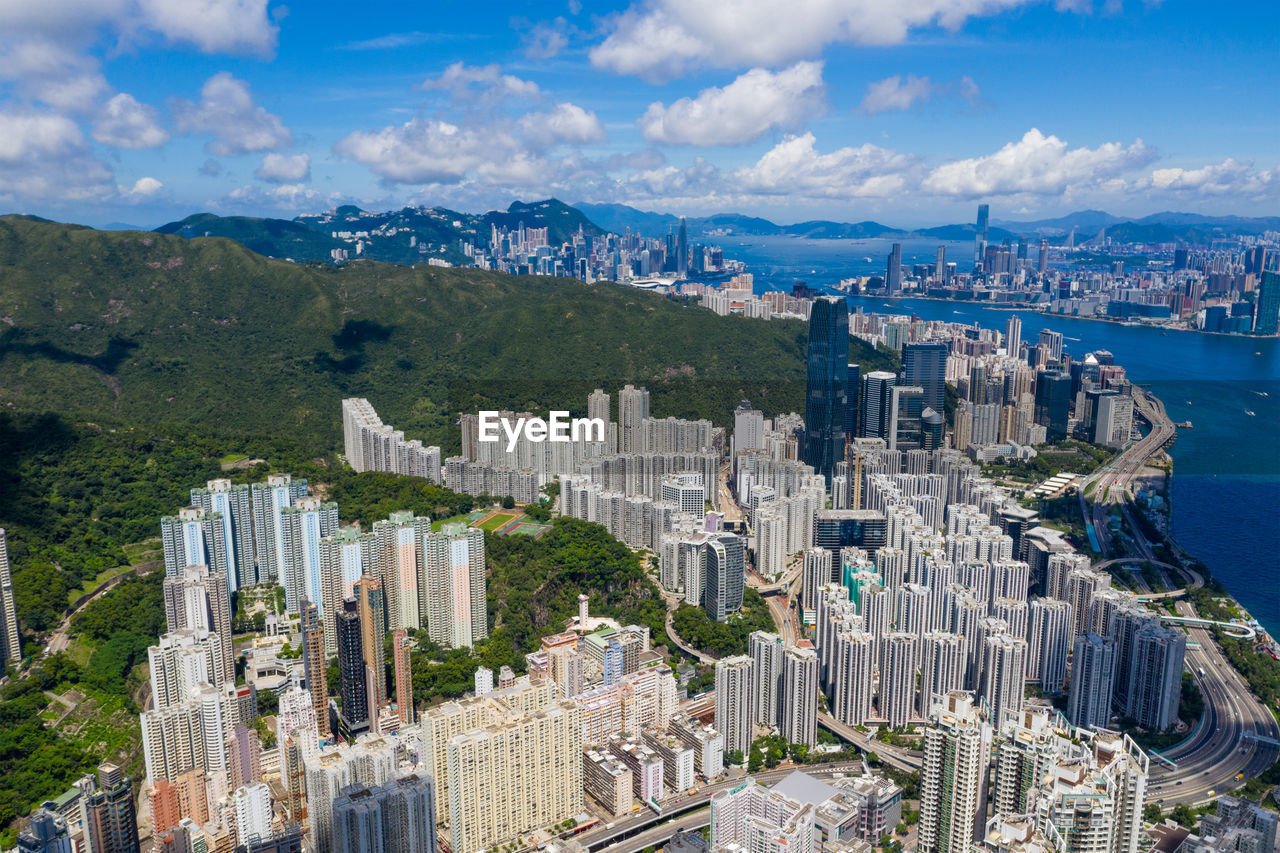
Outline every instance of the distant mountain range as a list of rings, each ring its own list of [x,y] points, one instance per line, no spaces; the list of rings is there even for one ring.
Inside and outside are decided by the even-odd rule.
[[[679,227],[680,217],[671,214],[645,211],[626,205],[582,203],[572,206],[553,198],[534,202],[513,202],[507,210],[472,215],[443,208],[411,208],[377,213],[346,205],[325,213],[303,215],[291,220],[196,214],[154,230],[186,237],[213,236],[230,238],[263,255],[300,261],[327,261],[334,249],[346,249],[354,259],[356,239],[364,245],[360,257],[406,265],[436,258],[457,264],[468,261],[460,248],[464,240],[484,246],[491,227],[546,227],[551,245],[568,241],[580,229],[587,234],[630,232],[658,238]],[[1083,210],[1061,217],[1031,221],[993,220],[987,236],[990,242],[1063,238],[1074,231],[1074,243],[1079,246],[1104,235],[1120,242],[1204,244],[1220,238],[1280,229],[1280,218],[1212,217],[1189,213],[1165,212],[1131,220],[1097,210]],[[905,230],[869,220],[854,223],[813,220],[783,225],[764,218],[735,213],[720,213],[709,216],[686,218],[690,238],[709,241],[728,236],[790,236],[813,239],[923,238],[947,241],[972,241],[977,229],[971,222]]]
[[[463,213],[443,208],[409,208],[379,213],[366,211],[348,204],[325,213],[301,215],[292,220],[228,216],[201,213],[155,228],[155,232],[190,237],[227,237],[262,255],[299,261],[328,261],[334,249],[346,249],[352,259],[357,257],[355,246],[357,239],[364,246],[360,257],[400,264],[414,264],[434,257],[454,264],[467,261],[459,246],[463,238],[477,245],[485,245],[492,225],[514,229],[520,225],[548,228],[548,241],[554,245],[570,240],[580,227],[588,235],[602,232],[579,210],[553,198],[529,203],[515,202],[505,211],[492,211],[479,215]]]

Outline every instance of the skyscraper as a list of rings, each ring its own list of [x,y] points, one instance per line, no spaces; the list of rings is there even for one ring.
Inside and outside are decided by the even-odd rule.
[[[130,779],[114,764],[103,764],[98,767],[97,788],[84,800],[85,825],[86,833],[94,853],[136,853],[140,849],[135,807]]]
[[[814,748],[817,742],[817,721],[819,682],[819,663],[816,651],[809,647],[787,648],[783,655],[783,690],[779,724],[781,734],[790,743],[802,743]]]
[[[1038,680],[1043,691],[1056,692],[1061,690],[1066,678],[1068,652],[1070,648],[1073,623],[1071,607],[1067,602],[1052,598],[1038,598],[1030,601],[1029,612],[1027,674],[1028,680]]]
[[[834,473],[835,465],[844,459],[849,339],[848,304],[843,297],[820,297],[814,301],[811,311],[808,336],[804,460],[829,482]]]
[[[880,643],[880,678],[878,710],[880,716],[886,719],[890,728],[904,727],[914,714],[917,694],[917,673],[919,653],[919,639],[918,634],[892,630],[884,635]]]
[[[220,514],[224,532],[224,539],[227,544],[227,563],[229,590],[233,593],[243,586],[253,585],[256,577],[254,566],[255,553],[252,532],[252,495],[251,486],[247,484],[232,485],[228,479],[217,479],[208,481],[205,488],[193,488],[190,493],[192,505],[199,507],[207,514]]]
[[[921,674],[920,713],[927,721],[938,704],[944,702],[948,694],[954,691],[963,690],[967,663],[966,640],[958,635],[939,631],[926,634],[923,640],[923,657]]]
[[[706,573],[706,585],[704,591],[705,610],[715,621],[725,621],[729,615],[740,610],[743,603],[745,580],[745,539],[739,535],[724,533],[707,541],[704,550]]]
[[[678,229],[675,249],[677,257],[676,270],[679,276],[683,278],[687,276],[688,272],[689,251],[687,225],[685,218],[681,217]]]
[[[179,577],[187,565],[206,565],[212,569],[226,571],[228,555],[225,531],[221,515],[214,513],[207,513],[199,507],[185,507],[175,516],[166,516],[161,519],[162,544],[166,577]]]
[[[1048,246],[1048,239],[1041,238],[1037,266],[1037,271],[1042,276],[1047,270]]]
[[[646,388],[636,388],[628,383],[618,394],[618,421],[620,436],[620,450],[623,454],[643,452],[643,421],[649,417],[650,409],[650,395]]]
[[[846,387],[846,404],[845,435],[847,440],[851,440],[859,434],[861,417],[861,393],[862,387],[860,365],[851,363],[847,366]]]
[[[772,728],[778,725],[779,708],[783,697],[783,654],[784,650],[782,638],[777,634],[757,630],[749,635],[749,653],[752,659],[752,721]]]
[[[1280,328],[1280,272],[1274,271],[1264,271],[1262,275],[1257,297],[1254,327],[1254,333],[1260,335],[1276,335]]]
[[[1071,399],[1071,377],[1066,371],[1043,371],[1037,376],[1034,409],[1034,420],[1045,427],[1048,440],[1052,443],[1067,438]]]
[[[369,700],[371,709],[380,708],[387,700],[385,684],[385,619],[386,611],[381,580],[365,576],[353,586],[360,619],[362,654],[366,670]]]
[[[1066,715],[1073,724],[1082,728],[1107,727],[1111,709],[1113,671],[1115,660],[1115,645],[1108,640],[1094,633],[1086,633],[1075,638],[1072,664],[1071,681]]]
[[[397,710],[400,721],[405,725],[412,725],[415,720],[411,665],[407,632],[403,629],[394,631],[392,641]]]
[[[345,737],[353,740],[357,733],[368,730],[370,722],[368,680],[364,658],[363,637],[358,601],[354,598],[346,598],[337,621],[338,664],[340,676],[340,709],[339,722]]]
[[[15,605],[5,529],[0,528],[0,666],[21,662],[21,641]]]
[[[279,582],[283,576],[280,562],[284,550],[280,517],[281,512],[309,493],[307,480],[295,480],[288,474],[271,474],[264,482],[251,484],[253,515],[253,538],[255,553],[255,583]]]
[[[485,582],[486,564],[483,531],[459,523],[445,524],[440,531],[427,533],[423,537],[424,583],[419,593],[428,632],[434,642],[453,648],[469,648],[477,641],[487,637],[487,603]]]
[[[234,675],[234,656],[232,639],[231,612],[226,573],[220,570],[211,572],[207,565],[192,565],[184,568],[179,576],[166,577],[162,584],[168,631],[175,632],[185,629],[196,629],[214,634],[222,672]]]
[[[1021,345],[1021,319],[1015,314],[1010,314],[1006,321],[1005,338],[1004,343],[1006,352],[1010,357],[1017,358]]]
[[[1129,676],[1126,713],[1138,721],[1139,725],[1158,730],[1165,729],[1175,722],[1180,698],[1182,673],[1187,640],[1185,633],[1174,627],[1146,626],[1138,630],[1133,642],[1132,659],[1128,666]]]
[[[320,614],[316,604],[303,600],[300,609],[300,625],[302,637],[302,650],[303,668],[306,690],[310,695],[320,736],[327,737],[330,732],[328,708],[328,694],[326,678],[327,662],[324,644],[324,629]]]
[[[317,497],[306,495],[280,511],[278,521],[280,528],[280,580],[286,591],[286,609],[290,612],[297,612],[301,600],[305,599],[318,602],[322,600],[322,580],[320,550],[320,541],[336,533],[339,526],[338,507],[336,503],[322,501]]]
[[[981,263],[985,253],[988,240],[989,204],[980,204],[978,208],[975,232],[975,263]]]
[[[753,736],[752,703],[752,682],[753,662],[751,657],[744,655],[721,658],[715,665],[715,727],[724,736],[724,748],[726,752],[741,751],[744,756],[749,752]]]
[[[940,341],[910,342],[904,345],[902,355],[902,375],[899,384],[907,386],[919,386],[923,391],[924,405],[940,413],[944,411],[947,357],[950,349],[949,343]]]
[[[991,722],[994,727],[999,728],[1008,720],[1014,718],[1022,707],[1025,689],[1026,640],[1006,633],[997,633],[984,637],[984,659],[980,694],[986,701],[991,709]]]
[[[900,243],[893,243],[888,257],[885,282],[885,290],[887,294],[892,295],[900,293],[902,289],[902,248]]]
[[[923,734],[919,834],[919,850],[923,853],[968,853],[972,848],[986,811],[987,772],[991,733],[972,697],[965,693],[953,692],[935,710]]]
[[[892,410],[892,389],[898,383],[896,374],[884,371],[873,371],[866,374],[862,382],[861,409],[861,437],[889,440],[889,429]]]

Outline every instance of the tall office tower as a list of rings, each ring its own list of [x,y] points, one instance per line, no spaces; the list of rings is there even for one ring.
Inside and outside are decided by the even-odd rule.
[[[440,531],[424,534],[422,541],[424,571],[422,584],[419,589],[420,610],[426,621],[429,635],[434,642],[453,648],[470,648],[476,641],[488,637],[486,589],[485,585],[486,563],[483,532],[460,523],[445,524]]]
[[[1088,631],[1090,606],[1096,593],[1110,586],[1107,574],[1084,568],[1077,568],[1069,570],[1066,577],[1066,600],[1072,609],[1072,638]]]
[[[937,253],[934,274],[935,279],[945,284],[947,279],[946,256],[946,249],[945,245],[939,245],[937,249]]]
[[[284,549],[283,540],[283,531],[280,520],[282,511],[309,494],[307,480],[294,480],[289,474],[271,474],[264,482],[251,484],[253,515],[253,539],[255,551],[255,583],[279,583],[282,578],[281,560]]]
[[[304,599],[319,602],[322,598],[322,584],[320,549],[320,540],[334,535],[339,528],[338,505],[332,502],[324,503],[318,497],[306,496],[280,511],[278,521],[280,528],[280,580],[286,591],[286,609],[292,613],[298,611],[299,602]]]
[[[0,528],[0,665],[21,662],[21,640],[15,605],[5,529]]]
[[[968,656],[965,640],[957,634],[935,631],[924,635],[920,685],[920,716],[928,721],[934,708],[952,692],[963,690]]]
[[[821,297],[814,300],[810,316],[807,351],[805,429],[802,459],[830,483],[837,463],[844,460],[846,438],[844,430],[848,402],[846,398],[849,342],[848,303],[843,297]]]
[[[893,243],[887,261],[885,284],[885,293],[891,295],[900,293],[902,289],[902,248],[900,243]]]
[[[344,736],[353,741],[357,733],[367,730],[370,724],[370,707],[366,666],[364,659],[363,637],[358,601],[354,598],[346,598],[337,621],[337,644],[340,679],[340,726],[345,730]]]
[[[1105,728],[1108,724],[1111,712],[1113,669],[1115,661],[1115,647],[1110,641],[1094,633],[1086,633],[1075,638],[1072,662],[1071,680],[1067,709],[1067,716],[1073,724],[1081,728]]]
[[[532,830],[565,821],[582,811],[583,793],[582,721],[579,705],[565,700],[529,713],[511,713],[491,725],[465,732],[450,739],[447,746],[451,849],[475,851],[503,845]]]
[[[833,580],[833,556],[830,550],[820,547],[815,547],[803,551],[802,556],[801,601],[804,609],[813,610],[817,608],[818,591]]]
[[[1042,238],[1040,242],[1038,259],[1037,270],[1040,275],[1044,275],[1047,270],[1048,250],[1048,239]],[[1013,353],[1014,357],[1018,354]]]
[[[1068,653],[1071,647],[1073,624],[1071,606],[1067,602],[1051,598],[1037,598],[1029,604],[1027,680],[1039,681],[1042,691],[1060,692],[1066,679]]]
[[[876,638],[862,629],[837,633],[836,640],[833,714],[844,724],[854,726],[863,725],[871,715],[876,644]]]
[[[928,342],[909,342],[904,345],[902,356],[902,376],[899,384],[910,386],[917,386],[923,389],[924,405],[940,413],[944,411],[947,357],[950,349],[950,342],[936,341]]]
[[[724,748],[726,752],[741,751],[744,756],[748,753],[753,739],[752,688],[753,660],[748,655],[721,658],[715,665],[715,727],[724,736]]]
[[[888,432],[886,436],[890,449],[905,452],[924,448],[924,414],[926,410],[924,403],[924,391],[918,386],[909,386],[898,385],[892,389]]]
[[[706,542],[704,548],[706,583],[704,590],[704,608],[713,619],[723,622],[732,614],[742,609],[745,584],[745,539],[737,534],[717,534]]]
[[[180,576],[184,567],[190,565],[206,565],[215,570],[226,571],[228,555],[222,516],[208,513],[197,507],[187,507],[180,510],[178,516],[166,516],[161,519],[161,529],[166,577]]]
[[[366,671],[368,698],[372,712],[376,718],[376,709],[381,708],[387,701],[385,682],[385,623],[386,611],[381,582],[375,578],[364,577],[355,584],[353,589],[357,603],[361,636],[362,655]]]
[[[818,742],[816,736],[819,683],[819,661],[816,651],[811,647],[787,648],[783,655],[784,669],[783,687],[779,726],[781,734],[791,743],[802,743],[814,748]]]
[[[190,494],[192,505],[200,508],[208,515],[219,514],[224,529],[223,538],[227,545],[227,566],[230,591],[234,594],[240,587],[254,584],[256,576],[254,566],[255,553],[252,533],[253,527],[252,496],[251,487],[247,484],[232,485],[228,479],[217,479],[208,481],[205,488],[192,488]]]
[[[846,380],[846,411],[844,431],[847,442],[852,442],[854,438],[860,434],[861,422],[861,369],[859,364],[849,363],[847,367]]]
[[[752,660],[752,721],[772,728],[777,726],[780,705],[783,697],[783,643],[779,634],[757,631],[749,635],[749,654]]]
[[[646,388],[636,388],[628,383],[618,394],[618,420],[620,435],[620,453],[643,453],[643,422],[650,417],[650,395]]]
[[[675,246],[676,254],[676,271],[681,278],[685,277],[688,273],[689,251],[687,224],[685,218],[681,217],[678,229]]]
[[[94,853],[136,853],[140,849],[135,807],[130,779],[116,766],[110,763],[99,765],[96,789],[84,799],[83,806],[86,835]]]
[[[1181,689],[1181,680],[1187,640],[1185,633],[1174,627],[1163,628],[1147,626],[1139,630],[1134,638],[1129,673],[1126,713],[1147,728],[1162,730],[1176,722]]]
[[[978,207],[975,231],[975,262],[980,263],[986,252],[989,230],[989,204],[980,204]]]
[[[897,631],[891,631],[884,635],[880,643],[879,716],[887,720],[890,728],[899,728],[907,725],[915,710],[917,691],[917,673],[919,654],[919,638],[916,634]]]
[[[223,673],[234,673],[234,656],[232,639],[231,612],[226,574],[221,571],[211,571],[207,565],[192,565],[184,568],[179,576],[165,577],[163,588],[167,626],[170,632],[186,629],[197,629],[215,634]]]
[[[328,709],[329,700],[326,680],[327,664],[325,649],[323,623],[317,606],[309,601],[303,601],[300,610],[300,626],[302,637],[302,648],[303,670],[306,689],[310,696],[316,718],[317,728],[321,737],[328,737],[330,733]]]
[[[893,398],[893,389],[897,382],[896,374],[884,371],[872,371],[865,375],[862,382],[861,411],[861,436],[869,438],[880,438],[888,442]]]
[[[1048,441],[1053,442],[1059,441],[1067,437],[1072,398],[1070,393],[1071,381],[1069,373],[1058,370],[1041,371],[1037,378],[1033,415],[1035,422],[1045,427]]]
[[[1258,290],[1254,326],[1254,333],[1258,335],[1276,335],[1280,327],[1280,272],[1274,271],[1264,271],[1262,275],[1262,279]]]
[[[991,709],[992,724],[996,728],[1003,726],[1006,721],[1015,717],[1022,707],[1025,690],[1026,639],[1005,633],[999,633],[985,637],[985,653],[980,694],[986,701]]]
[[[1062,333],[1047,329],[1043,329],[1039,334],[1038,343],[1046,346],[1050,362],[1061,362],[1064,348],[1064,338]]]
[[[1013,358],[1017,358],[1021,345],[1021,320],[1016,314],[1010,314],[1006,321],[1005,338],[1004,342],[1006,353]]]
[[[403,725],[412,725],[415,720],[409,640],[405,629],[398,629],[392,633],[393,663],[396,691],[396,705],[398,717]]]
[[[1135,607],[1122,609],[1113,620],[1110,637],[1116,647],[1115,677],[1113,681],[1113,701],[1118,708],[1123,710],[1128,707],[1130,675],[1136,659],[1133,653],[1137,634],[1146,627],[1160,628],[1159,614],[1144,607]]]
[[[935,710],[923,734],[919,834],[919,850],[923,853],[968,853],[972,848],[986,811],[987,772],[991,733],[972,697],[966,693],[952,692]]]

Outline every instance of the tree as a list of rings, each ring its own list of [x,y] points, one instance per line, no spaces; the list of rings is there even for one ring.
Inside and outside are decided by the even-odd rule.
[[[726,757],[726,760],[729,765],[740,766],[744,760],[744,756],[741,750],[736,749],[729,752]]]
[[[1149,802],[1144,806],[1143,817],[1144,821],[1151,823],[1160,823],[1163,819],[1163,812],[1161,808],[1157,803]]]
[[[1185,803],[1179,803],[1174,807],[1169,816],[1179,824],[1189,829],[1194,829],[1199,821],[1199,817],[1195,811]]]
[[[504,509],[511,509],[515,507],[515,502],[514,497],[508,495],[503,498],[501,504]]]

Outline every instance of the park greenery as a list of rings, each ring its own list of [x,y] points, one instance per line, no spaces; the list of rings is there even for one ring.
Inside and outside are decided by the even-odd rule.
[[[687,645],[718,658],[747,653],[749,635],[755,631],[774,632],[776,627],[765,601],[755,590],[748,587],[744,592],[744,608],[723,622],[714,621],[703,608],[682,603],[673,615],[672,624],[676,633]]]

